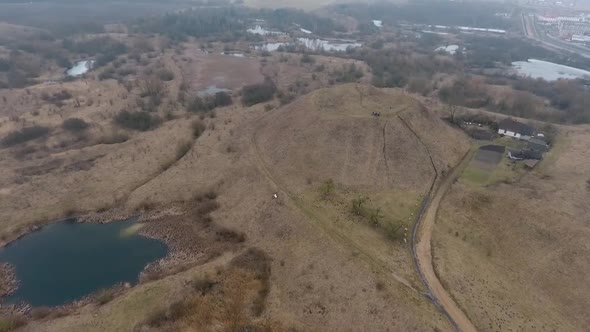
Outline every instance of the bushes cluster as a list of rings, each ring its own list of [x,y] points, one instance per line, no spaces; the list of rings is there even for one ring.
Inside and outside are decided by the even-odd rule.
[[[30,127],[27,127],[17,131],[12,132],[7,135],[2,139],[1,144],[6,147],[9,147],[39,138],[46,136],[49,132],[49,128],[41,126],[34,126]]]
[[[200,120],[194,120],[191,125],[193,134],[193,136],[195,139],[200,137],[206,129],[206,126],[204,122]]]
[[[304,64],[308,63],[309,64],[313,64],[315,62],[315,58],[306,53],[307,54],[303,54],[301,58],[301,63]]]
[[[124,110],[118,113],[114,118],[114,122],[118,125],[124,128],[142,131],[146,131],[152,129],[156,127],[160,124],[161,120],[159,117],[151,115],[152,114],[143,111],[137,112],[131,112]]]
[[[64,105],[64,101],[72,98],[72,94],[66,90],[61,90],[63,91],[60,91],[50,95],[46,93],[45,92],[41,94],[41,98],[42,100],[53,104],[59,107],[60,107]]]
[[[89,124],[83,120],[79,118],[70,118],[66,120],[62,123],[62,127],[66,130],[72,132],[81,132],[85,130],[89,127]]]
[[[357,82],[361,78],[362,78],[364,74],[361,68],[359,68],[353,63],[347,66],[345,65],[340,69],[334,70],[330,75],[332,79],[339,83],[346,83]]]
[[[100,67],[116,59],[118,56],[127,52],[127,46],[123,43],[109,37],[100,37],[84,40],[80,40],[76,41],[71,39],[65,39],[63,42],[63,47],[71,52],[90,55],[95,55],[96,59],[94,65],[96,67]]]
[[[270,79],[266,79],[264,82],[256,84],[245,86],[242,91],[242,103],[247,106],[251,106],[260,103],[268,101],[274,98],[274,96],[277,90],[276,85]]]
[[[167,69],[162,69],[157,72],[157,76],[163,81],[169,81],[173,80],[175,76],[173,72]]]
[[[219,107],[227,106],[232,104],[233,102],[231,95],[226,92],[222,91],[218,92],[211,96],[206,96],[202,97],[198,96],[194,97],[187,106],[187,110],[193,112],[207,112]]]
[[[99,305],[103,305],[113,300],[115,296],[115,291],[111,289],[106,289],[99,291],[96,296],[96,301]]]
[[[485,86],[467,78],[459,78],[451,85],[440,88],[439,93],[439,98],[444,102],[455,105],[459,105],[474,108],[478,108],[486,106],[492,101],[488,94]]]

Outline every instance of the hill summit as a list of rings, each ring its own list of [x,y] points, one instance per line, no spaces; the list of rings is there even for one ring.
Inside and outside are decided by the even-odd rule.
[[[427,190],[434,175],[433,163],[440,175],[457,163],[469,148],[468,140],[462,133],[446,124],[416,100],[401,92],[380,89],[366,85],[348,84],[336,87],[317,90],[265,116],[256,135],[256,142],[264,160],[281,181],[293,191],[303,190],[308,182],[331,179],[343,185],[355,188],[375,190],[402,189]]]

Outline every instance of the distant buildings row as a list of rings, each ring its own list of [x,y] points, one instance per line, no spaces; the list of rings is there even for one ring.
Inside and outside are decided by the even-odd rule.
[[[590,15],[583,14],[576,16],[563,16],[541,15],[537,15],[536,18],[539,23],[543,24],[556,26],[559,32],[559,37],[571,39],[575,41],[583,41],[585,35],[590,35]]]

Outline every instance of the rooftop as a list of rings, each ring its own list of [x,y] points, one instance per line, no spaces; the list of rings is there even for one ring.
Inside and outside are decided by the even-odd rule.
[[[523,123],[521,123],[512,119],[508,118],[503,120],[499,123],[499,128],[505,130],[511,131],[516,133],[520,133],[521,135],[525,135],[530,136],[534,134],[535,130],[536,129],[532,127]]]

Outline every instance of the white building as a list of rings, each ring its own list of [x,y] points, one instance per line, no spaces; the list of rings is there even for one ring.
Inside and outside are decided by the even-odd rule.
[[[523,123],[521,123],[511,119],[503,119],[499,124],[498,134],[511,137],[518,139],[527,140],[534,136],[535,130],[534,128]]]

